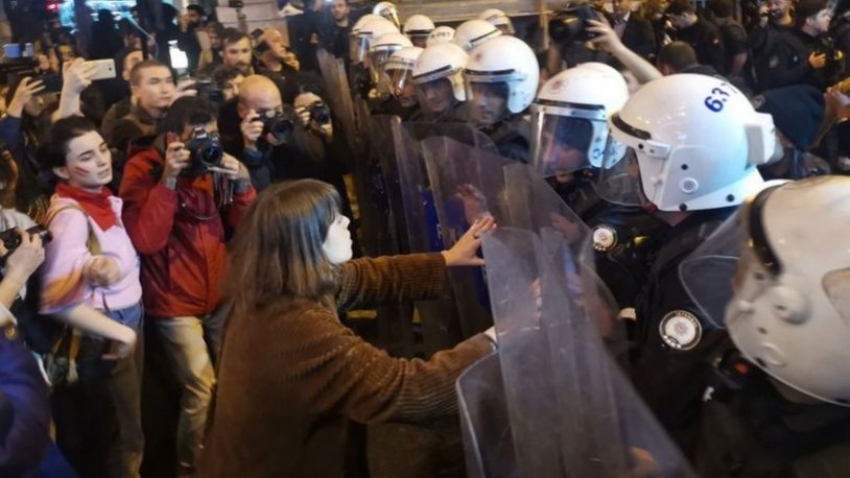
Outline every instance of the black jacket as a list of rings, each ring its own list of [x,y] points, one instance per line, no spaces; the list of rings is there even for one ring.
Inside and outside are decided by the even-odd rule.
[[[696,23],[689,27],[675,31],[675,40],[683,41],[691,45],[694,49],[697,55],[697,59],[700,64],[709,65],[713,67],[718,71],[723,71],[725,63],[725,50],[721,35],[718,27],[704,19],[699,18]]]
[[[713,210],[697,211],[668,231],[652,264],[645,286],[636,299],[636,313],[637,319],[631,375],[636,388],[652,411],[687,456],[692,455],[699,419],[699,409],[702,395],[707,386],[710,374],[709,359],[725,336],[724,332],[713,327],[687,293],[679,275],[679,264],[737,209],[732,207]],[[680,336],[694,340],[671,347],[672,340],[662,336],[663,324],[675,325],[680,317],[693,318],[693,335],[684,334]]]
[[[655,56],[657,52],[657,47],[655,33],[653,28],[649,21],[644,18],[636,12],[632,12],[629,17],[622,34],[621,40],[624,45],[631,50],[646,58],[651,58]]]

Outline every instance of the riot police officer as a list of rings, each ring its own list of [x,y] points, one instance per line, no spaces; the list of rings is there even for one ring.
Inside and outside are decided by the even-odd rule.
[[[850,233],[850,178],[838,176],[806,179],[767,188],[749,200],[731,220],[688,259],[704,269],[725,270],[728,276],[716,278],[733,286],[728,307],[713,308],[712,318],[729,333],[712,361],[715,379],[706,393],[696,464],[701,476],[719,477],[812,476],[850,476],[850,464],[846,459],[850,435],[850,381],[847,374],[850,358],[847,302],[850,297],[850,260],[846,253],[845,239]],[[688,282],[688,289],[697,302],[716,300],[716,291],[709,291],[710,286]],[[734,258],[723,268],[720,257]]]
[[[596,191],[595,181],[605,150],[609,146],[607,118],[621,109],[628,98],[628,87],[623,76],[612,67],[599,63],[585,63],[562,72],[548,80],[541,88],[532,107],[532,149],[531,162],[573,211],[592,229],[593,247],[596,253],[596,270],[616,298],[620,308],[633,317],[634,299],[647,275],[650,255],[669,226],[649,214],[638,206],[617,205],[604,201]]]
[[[747,196],[762,186],[763,181],[756,167],[773,156],[775,139],[772,120],[769,115],[757,113],[743,93],[722,80],[702,75],[676,74],[647,83],[629,99],[620,111],[609,119],[612,140],[620,145],[607,148],[600,175],[600,193],[612,202],[642,204],[670,226],[653,261],[646,284],[636,298],[636,324],[632,377],[636,387],[649,406],[687,455],[691,453],[701,397],[708,375],[705,357],[713,351],[719,339],[686,293],[678,275],[678,264],[738,207]],[[631,179],[637,179],[631,191],[626,187]]]
[[[533,50],[523,41],[511,36],[499,36],[483,43],[473,49],[463,74],[469,99],[470,122],[490,137],[502,156],[522,162],[528,162],[529,150],[529,125],[521,116],[533,100],[538,86],[539,76],[539,66]]]
[[[421,116],[417,95],[412,80],[413,69],[419,56],[424,52],[422,48],[413,46],[403,48],[391,54],[384,66],[382,72],[382,79],[379,83],[385,82],[392,97],[384,103],[386,110],[381,110],[380,114],[394,114],[399,116],[403,121],[412,120]]]
[[[465,117],[465,112],[461,106],[466,100],[466,91],[462,72],[468,62],[468,55],[459,47],[452,43],[439,43],[427,47],[417,58],[412,75],[412,81],[415,86],[424,121],[441,122],[463,121]]]

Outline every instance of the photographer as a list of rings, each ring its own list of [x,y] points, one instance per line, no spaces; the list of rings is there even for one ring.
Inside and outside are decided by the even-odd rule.
[[[219,304],[219,282],[224,278],[227,256],[225,245],[225,227],[234,227],[256,194],[246,168],[234,157],[222,152],[217,142],[216,112],[208,101],[199,97],[184,97],[175,102],[157,127],[158,135],[152,146],[141,150],[128,159],[119,194],[125,203],[124,219],[128,232],[141,257],[141,276],[146,314],[153,337],[181,388],[181,398],[177,440],[179,465],[184,475],[194,469],[195,455],[203,433],[214,377],[210,355],[204,336],[206,320]],[[213,353],[217,337],[210,337]]]
[[[55,388],[53,397],[58,446],[82,476],[134,476],[138,474],[143,450],[140,403],[142,350],[134,350],[142,321],[141,288],[138,257],[121,219],[122,201],[111,194],[106,185],[112,181],[112,159],[109,149],[93,124],[85,118],[75,116],[57,121],[53,129],[51,140],[44,150],[41,158],[45,166],[60,180],[45,221],[53,240],[46,247],[40,310],[80,330],[83,334],[76,357],[78,381]]]
[[[318,179],[333,185],[340,196],[342,213],[348,217],[352,217],[351,205],[345,184],[344,175],[348,172],[342,159],[347,147],[344,141],[340,140],[334,133],[332,118],[332,113],[322,98],[311,92],[306,92],[299,95],[294,102],[295,111],[307,133],[306,138],[306,143],[311,162],[307,163],[311,168],[292,175],[301,178],[309,178]]]
[[[270,78],[260,75],[252,75],[245,78],[240,86],[239,93],[235,101],[225,104],[219,114],[218,123],[225,151],[234,156],[241,157],[250,172],[251,180],[257,190],[262,190],[270,184],[285,179],[293,179],[303,177],[304,168],[315,168],[306,150],[305,142],[306,132],[302,126],[294,121],[293,115],[285,109],[279,89]]]

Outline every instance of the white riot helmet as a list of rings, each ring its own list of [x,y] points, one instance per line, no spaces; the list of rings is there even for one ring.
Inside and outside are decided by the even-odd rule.
[[[474,19],[465,22],[458,26],[454,33],[452,42],[462,48],[468,53],[477,46],[482,44],[488,40],[502,35],[501,31],[493,25],[485,20]]]
[[[409,89],[408,86],[413,84],[412,80],[413,70],[417,60],[424,49],[412,46],[403,48],[392,54],[384,65],[383,74],[390,90],[399,100],[404,107],[411,106],[416,102],[415,90],[412,95],[407,93]]]
[[[430,34],[435,28],[434,22],[427,16],[419,14],[415,14],[406,19],[403,26],[403,33],[409,37],[414,46],[425,47]]]
[[[446,79],[451,83],[454,97],[457,101],[465,101],[466,97],[463,76],[463,72],[468,60],[468,55],[458,46],[451,43],[444,43],[426,47],[418,58],[414,67],[412,80],[415,85],[419,86],[442,79]]]
[[[447,26],[438,26],[430,33],[426,42],[426,48],[437,44],[446,43],[451,43],[454,37],[455,29]]]
[[[850,178],[842,176],[827,176],[801,180],[764,190],[752,201],[744,204],[739,213],[743,247],[736,275],[736,291],[726,310],[725,325],[733,341],[742,354],[777,380],[803,393],[837,405],[850,406],[850,348],[846,347],[850,339],[850,257],[847,253],[846,239],[850,234]]]
[[[392,22],[397,28],[401,28],[401,24],[399,20],[398,11],[396,5],[391,2],[383,1],[376,4],[373,8],[372,13],[380,16]]]
[[[403,34],[396,32],[386,33],[371,41],[369,51],[369,65],[375,75],[380,75],[383,67],[386,62],[392,54],[404,48],[413,46],[410,40]]]
[[[497,27],[503,34],[512,35],[515,33],[511,19],[501,10],[493,8],[490,8],[481,13],[478,18],[486,21]]]
[[[505,97],[506,110],[511,114],[518,114],[527,108],[533,100],[538,86],[539,76],[539,67],[536,56],[531,48],[520,39],[509,36],[499,36],[479,45],[471,53],[464,72],[464,80],[467,90],[467,97],[471,104],[471,116],[473,121],[482,125],[492,124],[493,121],[484,120],[477,115],[482,113],[486,114],[486,108],[482,108],[482,101],[486,99],[486,90],[499,89],[498,95]]]
[[[545,176],[561,173],[567,173],[589,167],[601,168],[605,149],[609,142],[608,116],[619,111],[628,99],[628,87],[622,75],[612,67],[601,63],[586,63],[566,70],[551,78],[543,85],[531,107],[533,132],[532,163]]]
[[[381,17],[371,16],[368,19],[358,21],[352,29],[350,44],[350,58],[353,64],[357,64],[363,62],[369,51],[372,41],[387,33],[399,33],[398,28],[391,22]]]
[[[647,200],[663,211],[690,211],[720,208],[739,205],[749,195],[764,183],[756,167],[769,161],[774,152],[775,138],[772,116],[755,112],[749,100],[737,89],[723,80],[711,76],[692,74],[676,74],[647,83],[630,98],[619,112],[608,119],[612,140],[628,147],[627,160],[621,161],[622,156],[604,158],[599,191],[608,201],[635,205],[642,204]],[[640,172],[639,182],[634,168],[635,160]],[[618,147],[606,151],[619,151]]]

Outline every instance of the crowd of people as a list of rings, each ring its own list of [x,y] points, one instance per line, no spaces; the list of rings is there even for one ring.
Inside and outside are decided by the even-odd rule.
[[[550,14],[546,39],[536,26],[493,9],[455,26],[437,25],[424,14],[402,19],[390,1],[355,12],[346,0],[308,2],[284,26],[245,31],[221,26],[198,4],[181,13],[163,4],[164,28],[151,35],[138,26],[144,19],[116,22],[109,11],[100,11],[89,42],[54,22],[43,36],[19,39],[34,46],[33,64],[6,77],[0,122],[0,331],[0,476],[137,477],[146,458],[141,383],[153,365],[179,390],[174,476],[362,476],[350,424],[392,421],[428,423],[457,413],[456,381],[474,362],[498,350],[500,331],[490,326],[458,338],[426,359],[392,357],[345,326],[344,310],[436,298],[453,287],[446,268],[487,266],[478,248],[498,226],[479,195],[458,192],[467,232],[451,239],[434,219],[426,227],[435,239],[426,251],[396,244],[388,249],[409,254],[375,258],[372,237],[394,237],[403,226],[389,192],[395,180],[378,158],[381,130],[369,126],[373,118],[388,117],[437,136],[451,124],[473,132],[475,146],[534,171],[591,231],[595,268],[616,302],[620,320],[628,324],[630,382],[692,467],[706,477],[788,476],[801,470],[847,469],[839,455],[850,440],[845,348],[848,264],[840,240],[848,231],[844,172],[850,171],[848,59],[850,16],[824,0],[770,0],[758,5],[711,0],[700,10],[689,0],[592,2]],[[737,274],[705,276],[680,273],[715,244],[731,238],[740,261]],[[116,78],[96,81],[93,59],[114,59]],[[179,77],[166,54],[173,39],[189,61]],[[734,281],[734,292],[700,294],[707,282],[724,291]],[[361,221],[372,209],[382,221]]]

